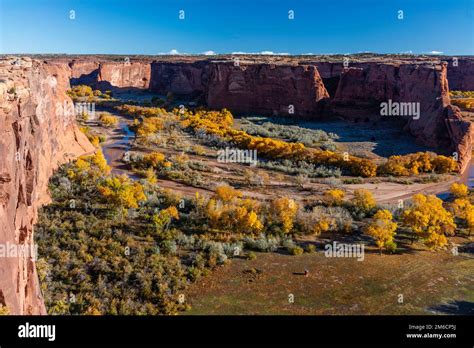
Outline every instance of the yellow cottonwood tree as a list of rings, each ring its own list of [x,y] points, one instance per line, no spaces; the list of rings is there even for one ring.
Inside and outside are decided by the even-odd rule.
[[[150,167],[156,168],[165,162],[165,155],[159,152],[152,152],[144,155],[142,161],[146,168],[152,166]]]
[[[374,215],[372,219],[369,224],[365,228],[365,233],[374,238],[377,245],[381,253],[383,248],[385,248],[393,243],[393,239],[397,228],[397,223],[392,221],[393,217],[389,210],[378,210]]]
[[[453,183],[450,187],[450,193],[456,198],[460,198],[467,197],[469,192],[469,190],[467,186],[461,183]]]
[[[221,185],[216,188],[216,195],[215,193],[216,198],[224,202],[229,202],[233,200],[234,198],[238,198],[242,197],[242,193],[228,185]]]
[[[340,205],[343,201],[345,195],[344,191],[343,191],[339,189],[330,189],[324,192],[324,199],[327,204],[332,206],[335,205]]]
[[[354,191],[354,193],[353,204],[358,208],[365,212],[367,212],[374,208],[376,206],[376,202],[371,192],[365,189],[359,189]]]
[[[417,194],[413,196],[413,206],[410,207],[403,211],[402,218],[404,224],[408,227],[418,236],[422,238],[427,246],[431,249],[438,247],[443,247],[447,242],[446,235],[452,235],[454,232],[456,227],[454,220],[453,215],[444,208],[442,200],[433,195]]]
[[[98,189],[101,195],[106,199],[108,203],[118,208],[138,208],[140,202],[146,200],[143,187],[140,183],[131,181],[125,174],[121,176],[107,177],[102,184],[98,185]]]
[[[161,210],[157,213],[153,215],[152,219],[156,229],[157,234],[161,235],[163,237],[163,232],[168,229],[170,223],[171,223],[172,219],[179,220],[179,213],[176,207],[172,206],[169,207]]]
[[[282,230],[284,233],[288,233],[292,230],[294,221],[298,210],[298,206],[296,202],[292,199],[285,197],[284,197],[273,200],[270,205],[270,212],[274,220],[282,225]]]
[[[468,230],[470,235],[474,228],[474,205],[472,205],[468,199],[464,198],[459,198],[454,200],[453,205],[452,204],[454,214],[457,218],[461,219],[465,224]]]

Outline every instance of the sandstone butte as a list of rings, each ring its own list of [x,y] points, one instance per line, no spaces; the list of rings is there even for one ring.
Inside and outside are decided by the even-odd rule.
[[[236,113],[250,113],[319,119],[325,117],[341,117],[354,120],[360,117],[371,120],[379,118],[379,104],[387,100],[420,103],[421,115],[419,120],[406,119],[404,127],[421,144],[457,152],[462,170],[470,163],[472,148],[471,122],[463,121],[459,108],[450,105],[448,79],[452,89],[474,90],[474,61],[468,58],[458,58],[454,64],[453,58],[408,58],[376,56],[363,59],[355,59],[347,65],[318,57],[305,58],[299,57],[282,58],[240,57],[238,62],[222,55],[218,60],[201,57],[162,57],[158,60],[149,57],[115,58],[98,56],[84,57],[42,57],[0,57],[0,244],[33,245],[33,228],[38,207],[48,202],[47,183],[52,172],[60,165],[81,155],[94,152],[94,148],[78,129],[72,113],[63,112],[72,102],[65,92],[73,84],[87,84],[110,89],[145,89],[164,94],[171,92],[206,104],[210,108],[227,108]],[[11,314],[46,314],[33,258],[21,257],[0,258],[0,305],[7,305]],[[294,113],[290,115],[289,106],[293,107]]]

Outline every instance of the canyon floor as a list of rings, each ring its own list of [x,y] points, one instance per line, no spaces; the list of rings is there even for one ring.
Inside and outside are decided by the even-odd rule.
[[[84,124],[98,130],[98,133],[107,135],[107,140],[102,146],[106,158],[112,168],[112,174],[126,174],[135,179],[139,177],[123,163],[122,159],[127,151],[143,154],[157,151],[169,156],[175,156],[184,153],[192,160],[203,164],[207,169],[200,172],[208,187],[188,185],[178,180],[158,178],[158,185],[190,197],[194,196],[196,192],[210,194],[217,184],[228,183],[237,187],[248,197],[267,199],[286,195],[300,199],[313,199],[329,188],[335,185],[344,186],[349,192],[359,189],[369,189],[379,203],[396,204],[401,199],[407,199],[417,193],[445,195],[452,183],[459,180],[455,175],[438,175],[435,179],[427,174],[400,179],[394,178],[383,178],[368,179],[358,178],[357,182],[348,183],[352,177],[340,177],[333,180],[306,178],[302,184],[293,175],[289,175],[276,170],[270,170],[264,167],[254,167],[244,164],[219,162],[216,157],[216,151],[203,145],[196,139],[184,133],[178,135],[177,146],[171,145],[160,146],[155,144],[144,145],[137,143],[134,133],[130,129],[133,119],[111,109],[104,110],[118,118],[118,123],[113,127],[104,127],[95,120],[89,121]],[[377,162],[392,155],[401,155],[430,149],[416,144],[414,139],[405,133],[395,124],[388,122],[376,125],[364,123],[356,124],[341,120],[337,121],[295,121],[285,125],[310,130],[322,130],[328,133],[336,133],[339,137],[336,143],[341,151],[346,151],[351,155],[369,158]],[[242,178],[246,169],[258,174],[262,174],[266,179],[264,185],[250,185]],[[257,116],[244,118],[236,118],[235,127],[239,128],[242,122],[250,120],[254,124],[270,123],[278,124],[278,120]],[[146,93],[135,94],[130,92],[120,95],[120,100],[131,102],[139,102],[157,95]],[[190,152],[190,148],[195,145],[204,146],[206,154],[200,155]],[[462,179],[467,181],[468,177]]]
[[[469,183],[471,174],[457,175],[455,160],[429,151],[434,149],[419,145],[419,138],[408,134],[399,120],[369,118],[361,111],[352,119],[325,116],[309,118],[264,117],[257,113],[234,113],[200,104],[198,100],[132,88],[93,90],[90,86],[78,85],[67,91],[73,102],[95,102],[95,113],[79,113],[76,120],[81,130],[99,151],[61,166],[50,180],[51,203],[40,212],[34,235],[41,252],[37,267],[48,314],[412,314],[471,313],[474,300],[472,242],[468,223],[461,220],[438,251],[431,251],[425,237],[417,236],[403,219],[403,213],[409,209],[413,195],[419,193],[439,196],[439,211],[455,210],[449,186],[458,181]],[[384,209],[396,223],[392,246],[381,255],[366,231],[368,226],[376,222],[373,215]],[[256,166],[219,157],[224,148],[235,147],[260,145]],[[328,258],[322,249],[335,241],[365,248],[364,263],[350,257]],[[398,155],[406,175],[392,168],[390,172],[379,171],[393,155]],[[442,157],[454,166],[447,170],[431,164]],[[338,201],[327,200],[335,192],[344,196]],[[429,169],[418,170],[422,165],[417,155],[429,164]],[[474,199],[471,192],[466,198],[470,205]],[[373,172],[362,171],[364,165],[372,168]],[[459,253],[451,252],[458,245]]]
[[[203,278],[191,286],[187,294],[192,307],[188,314],[195,315],[335,315],[368,315],[373,314],[384,315],[474,314],[474,295],[472,270],[474,263],[472,255],[461,253],[455,257],[450,252],[434,253],[420,250],[415,253],[405,253],[397,255],[379,255],[375,253],[367,253],[363,262],[348,258],[332,259],[325,257],[323,253],[308,254],[297,256],[268,253],[258,253],[255,260],[236,259],[229,265],[221,267],[209,276]],[[294,302],[290,304],[289,297],[291,293],[294,297]],[[306,268],[310,272],[306,278],[303,273]],[[399,303],[400,295],[404,297]]]
[[[230,264],[220,266],[190,285],[185,292],[186,300],[192,307],[182,314],[196,315],[211,314],[319,315],[338,314],[472,314],[474,298],[472,271],[474,264],[473,253],[467,250],[456,255],[449,250],[436,253],[428,251],[419,244],[411,245],[409,240],[401,238],[398,242],[400,251],[395,255],[380,255],[373,246],[367,246],[364,263],[350,258],[330,259],[321,251],[295,256],[284,253],[256,253],[255,261],[236,256]],[[309,201],[321,198],[324,191],[336,184],[349,192],[361,188],[370,190],[380,205],[396,205],[400,199],[408,199],[415,193],[444,195],[452,182],[459,180],[455,175],[442,175],[434,182],[423,183],[423,177],[417,176],[397,180],[393,178],[359,179],[357,184],[344,183],[350,177],[306,179],[299,183],[294,176],[275,170],[236,163],[221,163],[216,158],[215,151],[187,134],[179,134],[175,143],[163,145],[139,143],[132,130],[133,119],[113,109],[99,107],[97,113],[106,112],[117,118],[118,124],[106,127],[95,119],[81,123],[94,131],[107,137],[101,147],[114,175],[125,174],[133,180],[140,180],[140,176],[122,161],[129,152],[143,154],[159,152],[171,157],[186,154],[191,162],[199,164],[199,185],[171,179],[158,178],[157,186],[191,198],[196,194],[211,195],[216,184],[228,183],[237,188],[247,197],[263,200],[286,196]],[[342,121],[315,122],[301,121],[280,124],[284,127],[298,127],[308,130],[321,130],[339,135],[336,145],[354,155],[380,161],[387,156],[427,150],[415,144],[414,140],[392,125],[354,124]],[[361,236],[333,235],[297,238],[300,245],[313,244],[320,248],[335,239],[349,243],[358,241]],[[244,128],[250,124],[262,125],[273,120],[260,117],[236,118],[236,127]],[[244,180],[244,170],[250,170],[265,178],[264,183],[252,186]],[[454,241],[460,245],[469,243],[472,237],[455,237]],[[126,101],[141,102],[143,97],[125,94]],[[204,154],[193,153],[190,149],[197,145],[202,146]],[[310,275],[304,276],[304,270],[308,270]],[[295,299],[291,302],[287,301],[289,296]]]

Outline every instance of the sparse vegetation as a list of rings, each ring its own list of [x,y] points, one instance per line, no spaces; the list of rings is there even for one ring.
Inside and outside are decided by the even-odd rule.
[[[117,125],[118,123],[118,118],[108,113],[103,112],[99,114],[99,119],[102,124],[107,127],[113,127]]]
[[[474,229],[474,209],[469,197],[469,190],[461,185],[450,187],[454,199],[444,204],[433,196],[415,195],[405,208],[394,209],[378,206],[373,194],[375,185],[397,180],[397,183],[434,182],[441,177],[436,173],[450,173],[457,169],[454,159],[429,153],[420,153],[391,157],[379,167],[371,160],[336,151],[337,135],[290,125],[240,121],[241,129],[236,128],[232,114],[226,110],[216,111],[176,109],[170,112],[160,106],[169,106],[174,97],[170,95],[168,100],[152,99],[149,104],[156,106],[119,105],[116,110],[134,117],[132,128],[137,134],[123,161],[126,175],[112,175],[101,150],[61,167],[50,182],[53,203],[43,208],[37,227],[41,258],[38,269],[49,313],[55,314],[176,314],[190,307],[178,299],[189,285],[218,266],[228,264],[233,257],[251,260],[258,258],[254,251],[306,257],[303,252],[316,253],[318,240],[346,238],[352,241],[362,239],[369,249],[387,254],[399,251],[407,236],[415,242],[418,238],[432,250],[447,246],[449,236]],[[216,163],[216,151],[224,147],[257,150],[259,161],[257,168],[237,163]],[[82,118],[82,130],[97,147],[106,138],[96,132],[95,123]],[[101,124],[111,127],[122,121],[122,115],[98,114]],[[89,96],[88,88],[77,88],[73,95]],[[103,99],[104,93],[91,90],[94,97]],[[348,184],[361,185],[354,190]],[[72,293],[77,302],[69,301]]]

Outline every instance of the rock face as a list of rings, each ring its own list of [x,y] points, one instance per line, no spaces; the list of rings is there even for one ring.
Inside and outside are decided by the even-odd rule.
[[[456,106],[448,105],[444,110],[444,117],[449,137],[451,141],[450,147],[458,154],[461,167],[461,172],[464,172],[470,163],[472,151],[472,145],[474,141],[474,130],[472,124],[463,120],[460,114],[460,109]]]
[[[195,96],[199,95],[203,95],[207,92],[209,69],[209,65],[207,61],[199,61],[194,63],[153,62],[151,65],[151,76],[150,89],[158,93],[166,95],[169,92],[179,95],[191,95]]]
[[[151,76],[151,67],[149,63],[135,62],[101,62],[99,67],[98,80],[100,82],[110,83],[110,86],[122,88],[133,88],[148,89],[150,84]]]
[[[210,65],[209,80],[207,95],[207,103],[210,108],[227,108],[238,113],[257,113],[267,115],[291,115],[307,117],[316,116],[320,107],[318,102],[330,97],[315,66],[301,65],[297,66],[264,64],[240,65],[236,66],[231,63],[214,63]]]
[[[460,58],[449,58],[445,60],[448,62],[448,77],[450,89],[453,90],[474,91],[474,59],[472,58],[458,57]]]
[[[50,175],[57,166],[79,155],[94,151],[93,147],[76,126],[74,114],[67,114],[68,107],[72,102],[65,92],[69,87],[70,69],[67,64],[60,63],[56,64],[44,63],[28,58],[1,58],[0,63],[0,231],[0,244],[4,247],[11,247],[18,251],[33,244],[33,227],[38,207],[48,201],[47,186]],[[38,282],[35,264],[32,253],[16,256],[10,252],[7,257],[0,257],[0,304],[7,306],[11,314],[44,314],[45,310]]]
[[[96,61],[84,60],[74,60],[68,64],[71,69],[71,84],[82,84],[91,85],[97,83],[99,74],[99,68],[100,64]]]
[[[471,83],[474,79],[474,60],[459,58],[456,67],[453,61],[444,64],[439,58],[394,58],[390,61],[373,60],[369,61],[350,61],[347,69],[341,62],[311,61],[297,65],[242,62],[236,66],[232,61],[216,61],[204,60],[175,62],[163,60],[154,62],[135,60],[131,63],[117,62],[71,62],[73,77],[84,80],[96,77],[96,82],[103,87],[131,87],[149,89],[161,94],[172,93],[201,100],[211,108],[228,108],[235,113],[273,115],[314,118],[337,115],[352,121],[380,119],[380,103],[385,102],[414,102],[420,104],[420,118],[416,120],[406,117],[400,122],[406,124],[405,129],[414,136],[421,145],[459,152],[460,164],[464,169],[471,157],[467,137],[471,137],[468,125],[464,122],[458,109],[450,109],[448,122],[446,108],[450,104],[448,92],[448,79],[453,79],[454,89],[474,90]]]
[[[458,152],[461,166],[464,170],[469,162],[471,155],[471,131],[470,122],[464,121],[459,109],[450,105],[449,91],[447,75],[447,62],[436,65],[428,64],[402,64],[372,63],[363,68],[349,68],[342,72],[336,93],[331,103],[332,112],[349,119],[364,117],[370,120],[396,116],[381,116],[381,103],[390,101],[398,103],[419,103],[419,118],[413,115],[403,116],[406,120],[405,130],[414,136],[419,143],[431,147]]]

